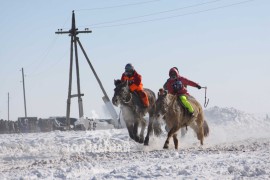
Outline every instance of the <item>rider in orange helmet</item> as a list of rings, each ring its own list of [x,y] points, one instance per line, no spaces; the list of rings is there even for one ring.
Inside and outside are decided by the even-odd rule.
[[[129,83],[129,87],[131,92],[135,91],[140,97],[145,108],[149,106],[149,102],[148,97],[143,89],[142,78],[140,74],[138,74],[134,68],[134,66],[130,63],[128,63],[125,67],[125,72],[122,74],[121,81],[126,81],[127,79]]]

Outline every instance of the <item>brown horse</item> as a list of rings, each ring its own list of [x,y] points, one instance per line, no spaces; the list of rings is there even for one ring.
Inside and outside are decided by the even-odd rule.
[[[175,148],[176,149],[178,149],[178,144],[177,133],[180,128],[189,126],[194,130],[197,135],[198,140],[200,141],[201,145],[203,145],[204,137],[208,136],[209,132],[209,128],[207,123],[204,119],[204,116],[203,111],[201,106],[192,96],[188,96],[187,98],[193,107],[194,109],[194,115],[192,116],[190,115],[180,102],[180,99],[175,95],[169,94],[165,91],[162,89],[160,89],[156,103],[156,107],[155,116],[156,118],[163,117],[169,130],[168,135],[163,148],[168,150],[169,142],[170,138],[173,137]]]
[[[128,81],[122,82],[120,81],[122,80],[115,80],[115,84],[114,95],[112,99],[112,103],[117,107],[120,103],[120,107],[122,111],[123,118],[126,124],[129,134],[130,138],[136,141],[136,142],[143,143],[144,141],[144,145],[148,145],[149,141],[149,136],[153,133],[153,129],[155,134],[155,135],[159,135],[162,131],[159,123],[155,122],[153,117],[155,109],[155,102],[156,100],[155,93],[149,89],[144,89],[148,97],[149,103],[149,107],[144,107],[139,96],[134,92],[131,92],[128,85]],[[144,133],[146,126],[146,121],[144,117],[147,112],[149,115],[149,121],[147,135],[144,140]],[[140,136],[137,135],[139,124],[141,128]]]

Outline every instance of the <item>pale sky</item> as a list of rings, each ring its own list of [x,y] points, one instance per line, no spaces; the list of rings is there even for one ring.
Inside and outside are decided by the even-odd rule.
[[[0,21],[1,44],[0,53],[0,119],[8,119],[8,92],[10,96],[10,119],[14,120],[24,116],[24,108],[22,78],[21,68],[24,68],[25,76],[27,112],[28,116],[36,116],[40,118],[46,118],[50,116],[65,116],[68,85],[70,39],[69,35],[56,35],[55,31],[59,29],[70,30],[72,10],[75,10],[77,28],[81,30],[88,28],[94,32],[90,34],[79,34],[80,40],[86,51],[110,98],[113,96],[114,79],[120,78],[126,64],[131,62],[142,76],[144,87],[152,89],[156,93],[168,77],[168,72],[171,67],[177,66],[181,75],[200,84],[208,87],[209,106],[232,107],[250,113],[270,113],[270,86],[269,82],[270,70],[270,0],[264,0],[134,0],[101,0],[97,1],[89,0],[48,0],[44,1],[28,0],[1,0]],[[81,92],[85,94],[83,98],[84,114],[89,117],[94,112],[101,117],[109,117],[104,112],[103,95],[94,76],[79,48]],[[202,105],[204,102],[204,91],[189,86],[189,91]],[[78,117],[78,106],[77,99],[72,99],[71,117]],[[76,94],[76,78],[74,73],[72,94]]]

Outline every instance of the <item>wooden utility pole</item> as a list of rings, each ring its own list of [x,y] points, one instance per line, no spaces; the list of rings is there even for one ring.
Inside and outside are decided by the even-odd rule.
[[[22,75],[23,87],[24,101],[24,107],[25,113],[25,117],[27,117],[27,113],[26,102],[25,87],[24,75],[24,71],[22,67]]]
[[[85,31],[78,31],[78,29],[76,27],[75,18],[75,14],[73,10],[72,13],[72,22],[71,29],[68,31],[62,31],[62,29],[58,29],[58,32],[54,32],[57,34],[69,34],[70,38],[71,36],[70,55],[70,60],[69,79],[68,94],[67,103],[67,107],[66,116],[68,129],[70,129],[70,112],[71,98],[76,97],[78,97],[79,114],[79,118],[83,117],[84,114],[83,111],[82,96],[85,95],[81,93],[80,86],[79,66],[78,56],[77,45],[77,35],[80,33],[90,33],[93,31],[89,31],[87,28]],[[77,94],[71,95],[72,80],[73,62],[73,47],[75,51],[76,75],[77,77]]]
[[[68,97],[67,102],[67,109],[66,116],[68,128],[70,128],[70,112],[71,98],[74,97],[78,97],[79,111],[79,117],[81,118],[83,115],[83,109],[82,100],[81,96],[83,96],[83,94],[81,94],[80,87],[79,68],[79,65],[77,47],[77,43],[78,43],[90,67],[104,95],[103,100],[105,103],[111,115],[115,122],[116,122],[117,118],[117,114],[111,103],[109,98],[97,74],[88,57],[79,39],[80,38],[76,36],[80,33],[91,33],[92,31],[87,29],[86,27],[84,31],[80,31],[76,28],[75,19],[75,14],[73,10],[72,13],[72,25],[70,30],[68,31],[62,31],[62,29],[58,29],[58,32],[54,32],[57,34],[69,34],[70,37],[71,35],[70,57],[69,81]],[[72,79],[73,56],[73,55],[73,47],[75,50],[75,57],[76,67],[77,83],[77,87],[78,93],[74,95],[71,95]]]
[[[9,92],[8,94],[8,122],[9,120]]]

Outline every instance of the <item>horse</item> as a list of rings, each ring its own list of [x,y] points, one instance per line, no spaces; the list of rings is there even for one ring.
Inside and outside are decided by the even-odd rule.
[[[180,128],[190,126],[194,131],[197,135],[197,139],[199,140],[201,145],[203,145],[204,137],[207,137],[209,134],[209,127],[206,120],[204,118],[204,114],[201,106],[199,102],[197,102],[195,98],[191,96],[187,96],[187,98],[193,107],[194,109],[194,114],[192,115],[189,114],[187,109],[181,104],[180,100],[177,95],[168,94],[166,90],[160,89],[158,93],[158,98],[156,101],[156,110],[154,114],[155,118],[163,117],[168,129],[169,129],[166,141],[163,148],[168,149],[170,139],[173,137],[174,144],[176,149],[178,149],[178,144],[177,133]]]
[[[145,88],[144,89],[148,97],[149,103],[149,107],[144,107],[142,103],[140,98],[136,92],[131,92],[129,88],[128,81],[115,80],[114,85],[115,83],[114,95],[112,99],[112,103],[116,106],[120,105],[120,106],[122,112],[123,118],[126,124],[130,138],[140,143],[144,143],[144,145],[149,145],[149,136],[153,134],[153,129],[156,136],[160,135],[162,131],[160,124],[155,122],[154,119],[155,106],[156,98],[155,94],[152,90]],[[148,126],[147,135],[144,140],[144,133],[147,123],[144,117],[147,112],[149,115],[149,122]],[[139,124],[141,127],[141,131],[138,137],[138,130]]]

